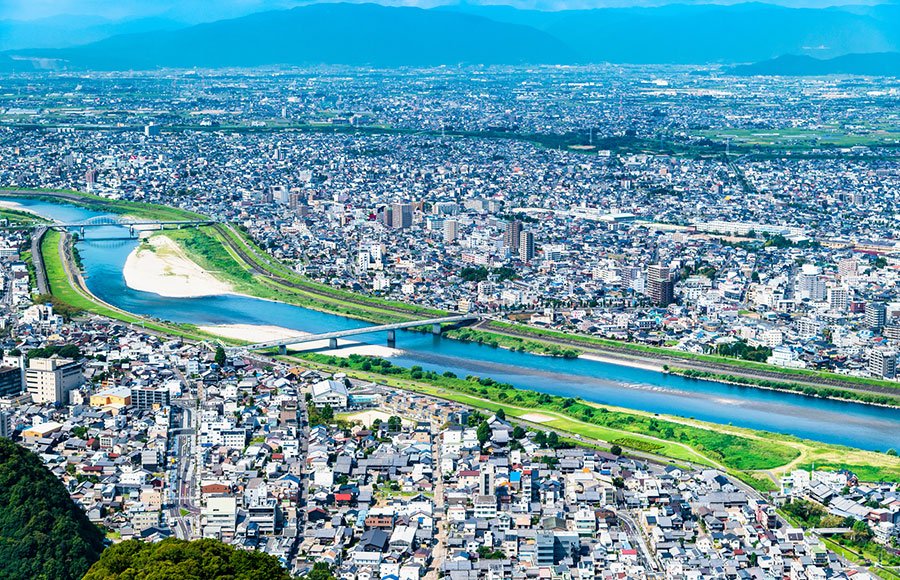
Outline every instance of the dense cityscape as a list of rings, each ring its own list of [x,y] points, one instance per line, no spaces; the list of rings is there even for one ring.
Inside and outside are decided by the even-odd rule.
[[[894,451],[900,340],[900,120],[897,79],[733,77],[714,66],[468,67],[389,71],[338,67],[102,73],[17,74],[0,77],[0,150],[2,299],[0,434],[36,453],[108,542],[211,539],[274,556],[290,575],[315,578],[368,579],[896,578],[900,564],[900,468]],[[528,409],[522,385],[493,381],[488,364],[464,379],[445,352],[421,366],[403,367],[404,342],[334,339],[279,353],[246,345],[351,327],[298,328],[252,316],[234,321],[219,312],[196,321],[136,309],[152,297],[192,299],[183,312],[224,295],[262,298],[378,324],[471,313],[471,326],[435,327],[435,341],[484,343],[559,359],[592,360],[592,347],[609,349],[605,361],[757,390],[779,401],[801,399],[883,410],[884,439],[861,450],[834,439],[818,468],[807,435],[785,429],[776,436],[736,418],[717,422],[645,407],[612,427],[599,416],[631,413],[623,401],[539,389],[543,406]],[[738,452],[714,451],[680,429],[724,432]],[[28,199],[74,212],[79,202],[106,217],[50,217]],[[119,253],[118,271],[91,269],[91,259]],[[278,276],[265,294],[254,287],[267,263]],[[150,219],[139,212],[161,205],[186,217]],[[102,291],[113,277],[124,301]],[[309,284],[288,298],[295,278]]]

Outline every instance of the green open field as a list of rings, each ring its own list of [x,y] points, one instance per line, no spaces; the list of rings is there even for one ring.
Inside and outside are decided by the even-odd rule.
[[[836,147],[845,148],[856,146],[879,147],[900,145],[900,132],[893,128],[846,129],[832,124],[817,129],[795,128],[773,129],[732,129],[728,128],[700,131],[695,135],[722,142],[730,139],[732,146],[739,149],[743,146],[758,149],[774,148],[779,149],[803,149]]]

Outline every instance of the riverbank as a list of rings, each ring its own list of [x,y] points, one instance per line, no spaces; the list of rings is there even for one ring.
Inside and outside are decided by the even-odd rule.
[[[127,286],[136,290],[154,293],[162,296],[179,298],[208,296],[225,294],[234,292],[233,286],[208,272],[190,259],[178,244],[164,234],[144,238],[141,242],[128,256],[123,271],[123,275]]]
[[[231,226],[217,224],[208,229],[193,228],[167,232],[194,262],[235,288],[241,294],[278,301],[375,323],[388,323],[446,315],[446,312],[354,293],[315,282],[297,274],[256,246],[245,233]],[[596,337],[492,320],[467,330],[465,340],[507,347],[514,350],[565,357],[576,356],[581,353],[604,357],[617,364],[639,368],[646,364],[659,365],[670,364],[705,372],[724,373],[756,379],[789,381],[804,385],[895,395],[900,394],[900,383],[812,370],[790,369],[713,355],[690,353],[667,348],[603,339]],[[209,219],[193,212],[165,206],[108,199],[78,192],[28,191],[5,191],[9,195],[45,199],[144,217],[151,215],[174,219]]]
[[[634,410],[515,388],[486,378],[446,376],[393,366],[390,362],[361,357],[340,358],[321,354],[305,354],[298,357],[288,357],[360,378],[457,402],[490,411],[502,408],[508,415],[528,420],[525,415],[538,415],[546,427],[562,430],[577,436],[600,440],[674,459],[719,467],[761,489],[772,489],[778,477],[794,469],[807,468],[812,464],[835,469],[849,469],[869,481],[900,481],[900,459],[886,454],[819,442],[768,432]]]

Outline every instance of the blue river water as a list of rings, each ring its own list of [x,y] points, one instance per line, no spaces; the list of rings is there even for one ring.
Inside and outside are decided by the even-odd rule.
[[[460,376],[471,375],[486,376],[520,387],[634,409],[784,433],[825,442],[881,451],[900,447],[900,411],[855,403],[824,400],[800,395],[683,378],[652,371],[584,359],[569,360],[515,352],[413,332],[397,332],[397,348],[403,352],[390,360],[402,366],[417,365],[440,372],[449,370]],[[138,242],[126,239],[101,239],[127,236],[127,230],[114,226],[88,230],[87,238],[79,242],[88,288],[100,298],[127,311],[166,320],[203,325],[226,324],[274,325],[314,333],[368,326],[365,322],[281,303],[232,295],[198,298],[169,298],[128,288],[122,274],[125,261]],[[68,222],[85,220],[100,214],[74,206],[18,198],[8,199],[45,216]],[[354,337],[362,342],[384,343],[384,333]]]

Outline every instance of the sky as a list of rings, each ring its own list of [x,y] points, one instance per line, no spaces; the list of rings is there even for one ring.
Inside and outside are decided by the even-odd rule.
[[[311,0],[0,0],[0,19],[11,20],[31,20],[53,17],[62,17],[75,15],[113,20],[159,17],[192,23],[239,16],[264,10],[281,9],[309,3]],[[742,0],[461,0],[476,4],[505,4],[518,7],[551,10],[613,6],[656,5],[671,3],[736,3]],[[852,4],[876,4],[881,0],[764,0],[770,3],[792,6],[817,7]],[[431,7],[437,5],[460,2],[460,0],[378,0],[381,4]]]

